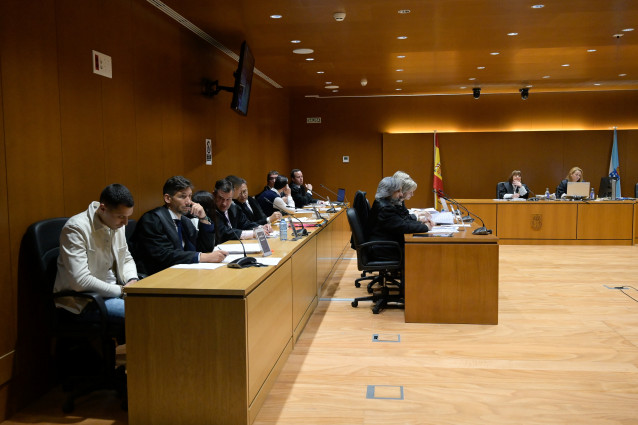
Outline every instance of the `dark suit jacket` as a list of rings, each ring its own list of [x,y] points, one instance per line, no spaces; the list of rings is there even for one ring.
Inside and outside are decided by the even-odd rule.
[[[567,190],[567,185],[568,181],[567,179],[563,179],[559,184],[556,189],[556,198],[559,199],[560,199],[563,194],[566,194]]]
[[[498,199],[504,199],[504,195],[509,194],[514,194],[514,186],[508,181],[506,182],[502,182],[498,183],[498,189],[497,187],[498,195]],[[527,193],[526,194],[521,196],[521,198],[527,199],[530,195],[530,191],[527,185],[523,183],[522,185],[525,189]]]
[[[256,223],[260,225],[264,225],[267,224],[267,217],[259,204],[256,199],[252,197],[248,197],[246,202],[250,204],[250,210],[246,205],[246,203],[242,203],[235,201],[235,203],[242,211],[246,216],[248,220]]]
[[[266,216],[271,216],[276,210],[273,205],[274,200],[280,195],[271,190],[265,190],[256,198],[263,211]]]
[[[240,207],[233,203],[230,206],[228,210],[228,215],[231,225],[229,226],[224,214],[218,210],[215,210],[216,218],[218,243],[223,243],[229,240],[238,240],[242,230],[250,230],[258,226],[258,224],[249,220]]]
[[[404,234],[419,233],[429,232],[429,229],[427,225],[419,221],[411,219],[404,213],[402,205],[395,205],[387,200],[375,200],[372,206],[368,220],[369,238],[370,241],[396,241],[403,247],[405,242],[404,239]],[[392,259],[391,251],[382,248],[373,250],[373,256],[377,259]]]
[[[313,203],[314,201],[311,195],[306,188],[294,183],[290,184],[291,194],[295,203],[296,208],[300,208],[305,205]]]
[[[145,213],[137,223],[132,238],[132,252],[139,272],[150,275],[176,264],[188,264],[198,262],[198,252],[211,252],[215,246],[214,225],[199,224],[199,231],[195,228],[190,219],[182,215],[181,219],[183,236],[187,242],[183,248],[178,236],[176,227],[167,208],[162,206]]]

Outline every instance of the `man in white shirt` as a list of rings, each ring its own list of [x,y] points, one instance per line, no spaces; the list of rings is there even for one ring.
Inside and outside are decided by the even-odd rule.
[[[123,287],[136,282],[138,277],[135,263],[128,249],[124,228],[133,212],[134,201],[130,191],[122,184],[111,184],[102,191],[99,202],[92,202],[87,210],[72,217],[68,220],[61,232],[57,274],[53,293],[69,290],[80,292],[96,292],[104,298],[108,320],[117,325],[124,325],[124,312]],[[98,311],[89,304],[91,300],[81,297],[67,296],[56,298],[56,306],[78,315],[79,320],[99,320]]]

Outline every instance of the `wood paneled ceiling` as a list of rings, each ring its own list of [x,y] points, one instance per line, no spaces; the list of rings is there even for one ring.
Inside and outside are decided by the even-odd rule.
[[[254,54],[257,68],[282,86],[301,96],[450,95],[471,94],[473,87],[481,87],[481,93],[518,93],[521,88],[530,86],[530,97],[535,92],[619,90],[638,90],[638,0],[317,0],[164,0],[165,4],[237,54],[241,43],[246,39]],[[294,54],[293,49],[312,48],[314,53],[307,55]],[[343,22],[336,22],[334,12],[346,12]],[[325,88],[328,82],[339,87],[337,91]],[[280,19],[270,18],[274,14],[282,15]]]

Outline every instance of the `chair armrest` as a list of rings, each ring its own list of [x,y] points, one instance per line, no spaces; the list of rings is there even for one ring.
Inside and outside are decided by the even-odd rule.
[[[103,297],[99,294],[95,292],[80,292],[69,290],[57,292],[53,295],[54,300],[58,298],[67,297],[74,297],[85,298],[89,299],[94,302],[99,311],[100,317],[100,324],[103,331],[106,331],[108,327],[107,312]]]
[[[360,244],[357,249],[364,250],[366,254],[371,255],[372,253],[372,249],[376,247],[389,248],[394,250],[394,254],[396,254],[396,260],[401,263],[403,262],[403,251],[400,244],[395,241],[371,241]]]

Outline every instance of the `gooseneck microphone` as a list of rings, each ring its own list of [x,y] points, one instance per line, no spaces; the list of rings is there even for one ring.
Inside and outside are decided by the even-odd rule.
[[[456,208],[462,209],[466,211],[467,215],[466,217],[462,217],[462,221],[465,222],[472,222],[475,220],[474,219],[470,217],[470,211],[462,204],[454,199],[450,197],[440,190],[433,189],[433,192],[442,198],[452,203],[458,207]]]
[[[324,185],[320,183],[320,186],[328,191],[337,197],[338,200],[338,193],[335,192]],[[347,199],[347,195],[344,194],[344,200],[342,200],[346,203],[348,202]]]
[[[288,215],[288,217],[292,217],[299,221],[302,225],[301,230],[299,233],[300,236],[307,236],[308,232],[303,225],[303,222],[292,213],[287,212],[283,210],[278,206],[275,204],[270,200],[266,198],[262,198],[264,199],[268,202],[276,209],[282,212],[286,212]],[[291,221],[291,225],[293,232],[295,233],[295,237],[297,232],[295,227],[293,226]]]
[[[468,213],[474,216],[480,220],[482,225],[474,230],[471,234],[480,235],[487,235],[492,233],[492,230],[486,228],[485,224],[481,217],[471,212],[465,207],[456,201],[449,197],[445,195],[442,191],[438,190],[434,190],[434,192],[444,199],[455,204],[460,207],[462,206]]]
[[[231,228],[232,232],[236,235],[242,247],[244,257],[247,257],[247,253],[246,252],[245,247],[241,239],[242,230],[238,229]],[[237,233],[238,232],[240,233]]]

